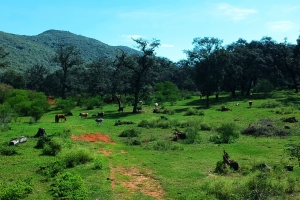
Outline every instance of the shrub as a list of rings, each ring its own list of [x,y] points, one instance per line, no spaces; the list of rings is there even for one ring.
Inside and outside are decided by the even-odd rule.
[[[286,115],[287,114],[292,114],[293,112],[293,108],[291,107],[278,107],[280,108],[275,108],[274,111],[276,114]]]
[[[263,102],[260,107],[263,108],[275,108],[280,107],[280,103],[274,100],[270,100],[266,102]]]
[[[95,159],[94,160],[94,164],[93,169],[96,170],[101,170],[103,167],[102,160],[99,158]]]
[[[131,129],[127,130],[124,130],[120,135],[119,133],[119,137],[128,137],[130,138],[134,137],[138,137],[141,132],[140,130],[136,129]]]
[[[44,155],[48,155],[55,156],[61,151],[62,147],[62,145],[60,141],[56,139],[52,139],[44,146],[43,153]]]
[[[221,127],[218,128],[217,131],[220,134],[217,136],[212,138],[212,141],[218,144],[223,143],[230,144],[228,143],[232,143],[236,140],[235,139],[239,138],[239,134],[236,129],[237,129],[235,124],[231,123],[224,123],[226,124],[222,124]]]
[[[74,150],[69,152],[64,155],[63,159],[67,168],[71,168],[76,166],[80,164],[84,164],[93,160],[93,158],[91,154],[85,149],[79,149],[74,151]]]
[[[59,173],[64,171],[66,167],[66,165],[64,161],[62,160],[58,160],[56,161],[55,161],[44,167],[39,167],[41,168],[37,171],[40,173],[45,176],[49,177],[53,177],[57,175]]]
[[[59,173],[55,178],[54,183],[52,187],[53,196],[57,198],[64,199],[69,199],[76,200],[87,199],[87,189],[82,179],[79,175],[70,173],[71,172],[68,172],[64,173]]]
[[[209,130],[207,131],[211,130],[211,126],[205,123],[201,123],[200,125],[200,129],[203,130]]]
[[[155,143],[154,141],[152,148],[155,150],[159,151],[174,150],[179,150],[183,148],[181,147],[180,146],[169,141],[165,142],[167,141],[156,141]]]
[[[58,99],[55,99],[55,103],[57,108],[60,109],[62,109],[63,113],[70,113],[72,109],[74,109],[76,106],[76,102],[75,104],[74,100],[69,98],[64,100],[60,98],[56,98]]]
[[[128,138],[128,140],[126,142],[127,145],[141,145],[141,141],[135,138],[134,139],[132,138]]]
[[[146,128],[150,125],[149,124],[148,120],[144,120],[140,121],[140,123],[138,125],[138,127],[142,127]]]
[[[1,156],[2,155],[10,156],[19,154],[16,149],[15,147],[11,146],[9,146],[5,147],[7,146],[3,147],[5,146],[1,147],[0,152]]]
[[[196,115],[197,114],[197,110],[194,108],[190,108],[183,114],[186,116]]]
[[[40,149],[44,148],[44,147],[46,144],[47,143],[51,141],[51,137],[53,136],[50,135],[44,135],[40,137],[39,137],[36,146],[35,144],[35,148]]]
[[[25,198],[29,195],[28,194],[32,193],[33,189],[32,184],[30,179],[26,179],[28,180],[19,180],[15,183],[14,184],[0,183],[0,199],[3,200],[17,200]]]
[[[264,79],[260,80],[259,82],[253,89],[254,92],[261,92],[266,94],[267,93],[272,92],[273,88],[273,87],[272,83],[268,80]]]
[[[225,169],[223,162],[222,161],[218,161],[216,164],[216,166],[214,172],[220,174],[226,174],[228,170],[227,169],[226,167]]]
[[[165,129],[169,128],[171,124],[170,121],[166,120],[159,120],[157,124],[157,127]]]
[[[201,139],[198,133],[198,128],[194,127],[190,127],[185,130],[186,135],[186,139],[182,141],[185,141],[183,142],[187,144],[200,143],[201,141]]]

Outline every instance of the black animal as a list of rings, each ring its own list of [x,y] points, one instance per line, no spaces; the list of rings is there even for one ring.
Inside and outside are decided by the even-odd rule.
[[[98,118],[94,120],[98,123],[96,124],[99,125],[104,122],[104,119],[102,118]]]
[[[118,111],[119,113],[122,112],[123,114],[123,107],[119,107]]]

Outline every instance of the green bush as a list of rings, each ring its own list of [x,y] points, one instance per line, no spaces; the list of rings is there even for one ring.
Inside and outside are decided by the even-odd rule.
[[[50,135],[44,135],[40,137],[39,137],[36,146],[35,144],[35,148],[40,149],[44,148],[44,147],[46,144],[47,143],[51,141],[51,137],[53,136]]]
[[[15,147],[11,146],[3,146],[2,148],[1,146],[0,153],[2,155],[10,156],[19,154],[16,149]]]
[[[119,137],[127,137],[131,138],[134,137],[138,137],[140,135],[141,131],[137,129],[131,129],[127,130],[124,130],[120,135],[119,133]]]
[[[32,184],[30,179],[26,179],[28,180],[20,180],[15,183],[11,184],[4,183],[0,182],[0,199],[3,200],[17,200],[25,198],[29,195],[28,194],[32,193],[33,189]]]
[[[57,98],[56,100],[55,98],[55,104],[58,109],[62,109],[62,112],[65,113],[70,113],[72,109],[74,109],[76,106],[76,104],[74,100],[70,98],[66,99]]]
[[[165,129],[169,128],[171,125],[170,121],[166,120],[164,120],[160,119],[159,121],[158,119],[157,126],[157,127]]]
[[[52,187],[53,196],[56,198],[63,199],[67,199],[78,200],[87,199],[87,189],[82,179],[79,175],[70,173],[71,172],[68,172],[64,173],[60,173],[56,176],[53,184]]]
[[[269,101],[262,103],[260,107],[263,108],[276,108],[281,106],[282,105],[278,102],[274,100],[269,100]]]
[[[57,174],[62,172],[66,169],[66,165],[65,161],[61,160],[56,160],[58,161],[55,161],[51,163],[44,167],[44,166],[39,168],[38,173],[39,173],[45,176],[49,177],[53,177],[57,175]]]
[[[186,116],[197,115],[198,112],[197,111],[195,108],[190,108],[183,114]]]
[[[209,130],[207,131],[211,130],[211,126],[205,123],[201,123],[200,125],[200,129],[203,130]]]
[[[56,156],[61,150],[62,149],[62,145],[60,141],[57,139],[52,139],[47,143],[46,144],[43,149],[43,154],[46,155]]]
[[[95,159],[94,160],[94,164],[93,169],[96,170],[101,170],[103,167],[102,160],[99,158]]]
[[[77,150],[73,150],[69,152],[64,155],[63,159],[67,168],[71,168],[76,166],[80,164],[84,164],[93,160],[93,158],[90,152],[89,152],[85,149],[79,149]]]
[[[272,92],[273,88],[274,88],[272,84],[269,80],[263,79],[259,81],[259,82],[253,89],[254,92],[258,92],[267,93]]]
[[[224,123],[226,124],[222,124],[217,130],[217,131],[219,134],[218,136],[212,137],[212,141],[218,144],[225,143],[227,144],[232,143],[238,138],[239,138],[239,133],[237,132],[237,128],[235,124],[231,123]]]
[[[142,127],[146,128],[149,127],[149,123],[148,120],[144,120],[140,121],[140,123],[138,125],[138,127]]]
[[[225,169],[223,162],[222,161],[218,161],[216,164],[216,166],[214,172],[220,174],[226,174],[228,171],[226,167]]]
[[[156,141],[154,142],[150,145],[147,147],[145,148],[152,148],[154,150],[159,151],[176,150],[182,150],[183,148],[177,144],[174,143],[170,141]]]
[[[185,130],[186,138],[184,141],[183,139],[184,143],[188,144],[199,143],[201,142],[201,139],[198,133],[198,128],[194,127],[189,127]]]

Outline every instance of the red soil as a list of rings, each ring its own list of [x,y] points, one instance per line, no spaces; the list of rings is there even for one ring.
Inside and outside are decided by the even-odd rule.
[[[78,136],[72,135],[72,139],[75,140],[80,140],[92,142],[97,142],[99,141],[108,143],[112,144],[116,144],[112,141],[111,141],[109,136],[104,134],[98,133],[94,133],[92,134],[84,134],[80,136]]]

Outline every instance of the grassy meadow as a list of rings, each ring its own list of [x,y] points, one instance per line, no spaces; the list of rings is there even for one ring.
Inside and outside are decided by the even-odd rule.
[[[278,199],[300,199],[300,170],[298,160],[290,156],[286,150],[286,144],[300,144],[300,122],[290,123],[282,121],[286,118],[293,117],[300,120],[300,96],[290,91],[277,91],[271,94],[254,94],[250,97],[239,97],[233,100],[226,94],[221,94],[218,101],[211,97],[209,109],[204,108],[205,98],[200,99],[197,95],[177,102],[173,105],[167,102],[159,106],[160,110],[169,109],[169,114],[153,113],[154,105],[143,105],[142,113],[132,114],[132,107],[128,105],[124,107],[124,113],[118,113],[118,104],[112,104],[105,105],[100,109],[88,110],[78,107],[72,111],[73,116],[68,116],[65,122],[54,123],[54,115],[62,112],[54,107],[40,119],[38,123],[30,123],[30,117],[14,117],[9,125],[11,129],[0,133],[0,140],[2,145],[0,169],[1,175],[0,188],[5,189],[7,193],[11,193],[10,199],[98,199],[104,200],[122,199],[137,199],[141,200],[162,199]],[[214,142],[211,138],[218,138],[218,128],[224,124],[234,124],[238,134],[248,128],[250,124],[257,124],[259,120],[266,121],[277,130],[287,131],[288,135],[283,137],[275,136],[256,136],[239,134],[239,138],[228,144]],[[61,149],[55,156],[45,155],[45,148],[34,148],[40,139],[32,137],[37,133],[39,128],[45,128],[47,135],[51,135]],[[80,192],[86,194],[82,197],[80,193],[67,197],[60,193],[59,183],[72,184],[58,175],[70,173],[72,178],[77,177],[78,184],[84,188]],[[239,165],[239,171],[234,171],[228,167],[221,173],[215,172],[217,162],[222,160],[224,149]],[[114,143],[72,140],[71,135],[78,135],[100,133],[109,136]],[[195,135],[187,135],[188,143],[184,140],[172,141],[175,127],[184,132],[190,129]],[[27,195],[12,197],[17,187],[25,187],[27,183],[31,188]],[[27,136],[29,141],[7,148],[10,140],[22,136]],[[104,123],[97,125],[92,114],[104,111]],[[257,168],[258,164],[266,164],[271,167],[270,171]],[[79,112],[88,112],[89,116],[86,120],[79,116]],[[132,124],[114,125],[119,120],[134,123]],[[120,134],[131,130],[132,134],[119,138]],[[74,155],[80,155],[82,161],[75,163]],[[284,168],[288,165],[294,166],[294,171],[288,171]],[[9,194],[0,193],[0,199],[7,199]],[[4,150],[14,151],[14,155],[7,155]],[[221,111],[222,106],[229,107],[230,111]],[[65,163],[69,161],[65,167],[59,167],[60,163]],[[249,104],[250,100],[254,103],[250,108]],[[163,115],[168,119],[160,119]],[[56,167],[59,173],[54,173]],[[288,125],[290,129],[283,128]],[[57,166],[52,164],[56,162]]]

